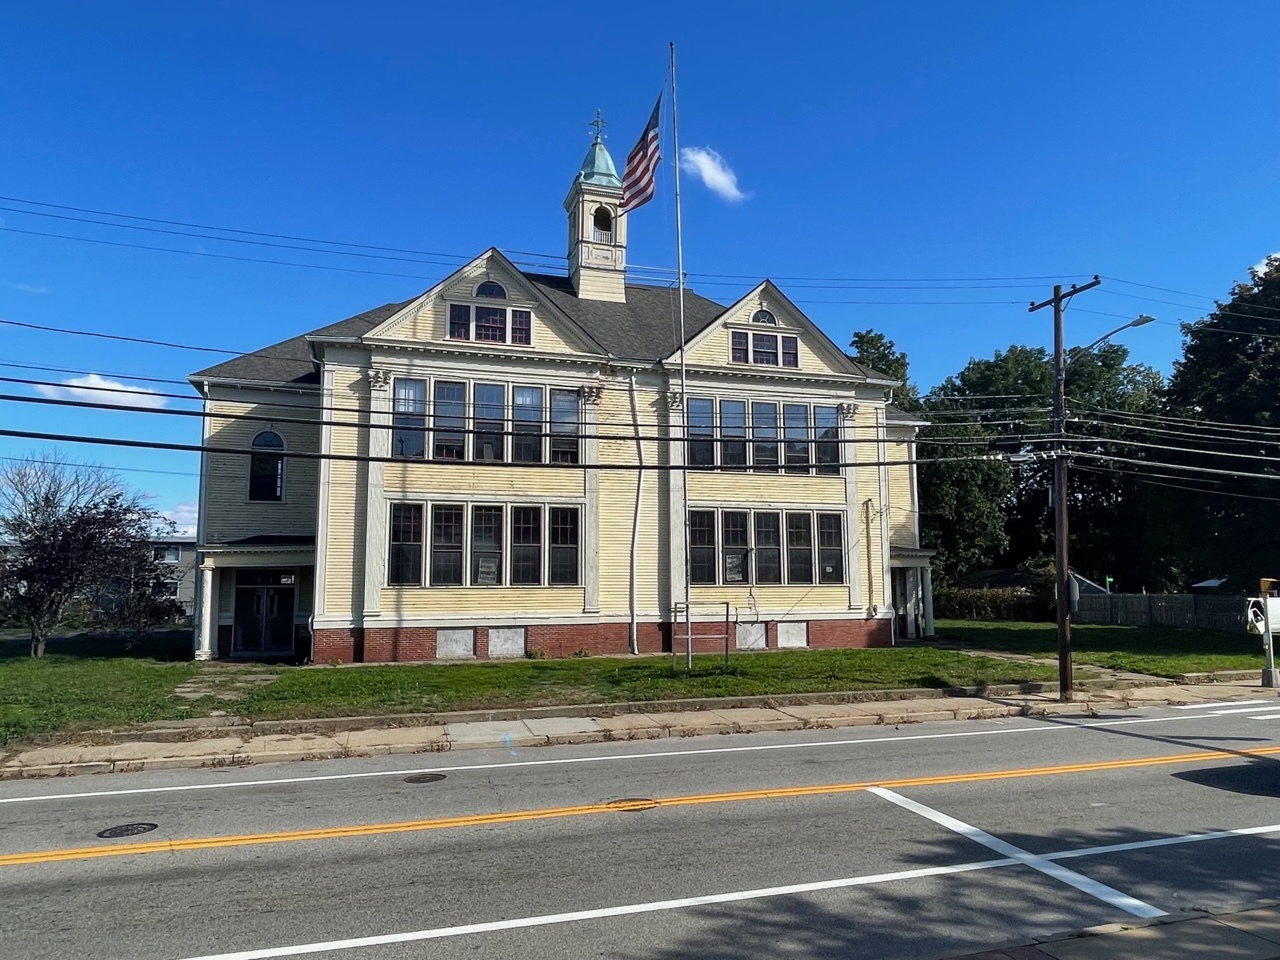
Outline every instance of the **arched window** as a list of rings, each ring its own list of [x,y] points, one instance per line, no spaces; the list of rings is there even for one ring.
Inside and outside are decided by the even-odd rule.
[[[278,502],[283,501],[284,471],[284,462],[283,451],[286,445],[280,435],[272,431],[264,431],[255,436],[251,445],[249,488],[249,501]]]
[[[777,325],[778,321],[775,315],[767,309],[760,309],[754,313],[751,319],[753,323],[773,325]]]
[[[613,219],[611,211],[606,206],[598,206],[593,214],[593,241],[598,242],[611,243],[613,239]]]
[[[503,299],[507,299],[507,293],[504,287],[499,283],[492,281],[484,281],[476,289],[475,296],[480,298]]]

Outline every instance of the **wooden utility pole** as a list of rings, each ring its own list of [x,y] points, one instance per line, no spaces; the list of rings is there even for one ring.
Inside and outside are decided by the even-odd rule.
[[[1073,678],[1071,651],[1070,622],[1072,591],[1069,570],[1068,457],[1065,445],[1067,412],[1065,391],[1066,359],[1064,344],[1064,306],[1069,299],[1076,294],[1100,285],[1101,279],[1096,275],[1092,281],[1081,286],[1073,285],[1064,292],[1062,285],[1055,285],[1052,299],[1030,305],[1029,312],[1034,312],[1052,304],[1054,310],[1054,384],[1053,407],[1054,463],[1053,502],[1054,516],[1056,607],[1060,701],[1066,702],[1072,698]]]

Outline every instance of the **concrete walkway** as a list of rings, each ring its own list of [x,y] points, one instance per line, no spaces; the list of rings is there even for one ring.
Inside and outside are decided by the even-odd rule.
[[[948,960],[1146,960],[1274,960],[1280,957],[1280,906],[1273,900],[1269,906],[1187,916],[1169,916],[1151,920],[1097,927],[1076,934],[1047,937],[1035,942],[1008,946],[960,957],[951,956]]]
[[[819,729],[1056,714],[1085,716],[1145,705],[1180,705],[1277,696],[1277,692],[1253,682],[1099,688],[1077,693],[1072,703],[1058,703],[1056,693],[950,697],[927,691],[878,691],[870,701],[865,693],[748,699],[765,703],[787,700],[787,705],[741,705],[744,700],[689,700],[660,705],[666,709],[638,712],[648,705],[601,705],[565,708],[556,716],[556,708],[483,712],[411,717],[396,716],[251,723],[228,717],[157,723],[127,730],[90,732],[74,744],[39,747],[0,754],[0,780],[96,773],[257,764],[271,762],[407,754],[462,749],[493,749],[782,730]]]

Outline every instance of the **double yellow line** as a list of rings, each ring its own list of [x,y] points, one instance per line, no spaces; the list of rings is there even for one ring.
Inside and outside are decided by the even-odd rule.
[[[513,823],[666,808],[747,801],[811,797],[859,792],[874,786],[894,789],[1079,773],[1266,756],[1280,753],[1280,746],[1234,751],[1210,751],[1130,759],[846,783],[774,788],[619,801],[608,803],[532,809],[528,810],[268,833],[218,836],[57,849],[0,855],[0,867],[158,853],[171,853],[291,842],[328,840]]]

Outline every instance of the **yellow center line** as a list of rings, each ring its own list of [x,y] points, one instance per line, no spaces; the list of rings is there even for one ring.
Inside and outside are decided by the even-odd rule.
[[[1266,756],[1280,753],[1280,746],[1234,751],[1208,751],[1130,759],[834,784],[769,788],[551,808],[267,833],[202,837],[122,844],[111,844],[0,855],[0,867],[134,855],[382,835],[554,819],[684,806],[833,795],[863,791],[870,787],[901,788],[988,781],[1233,759],[1245,756]]]

